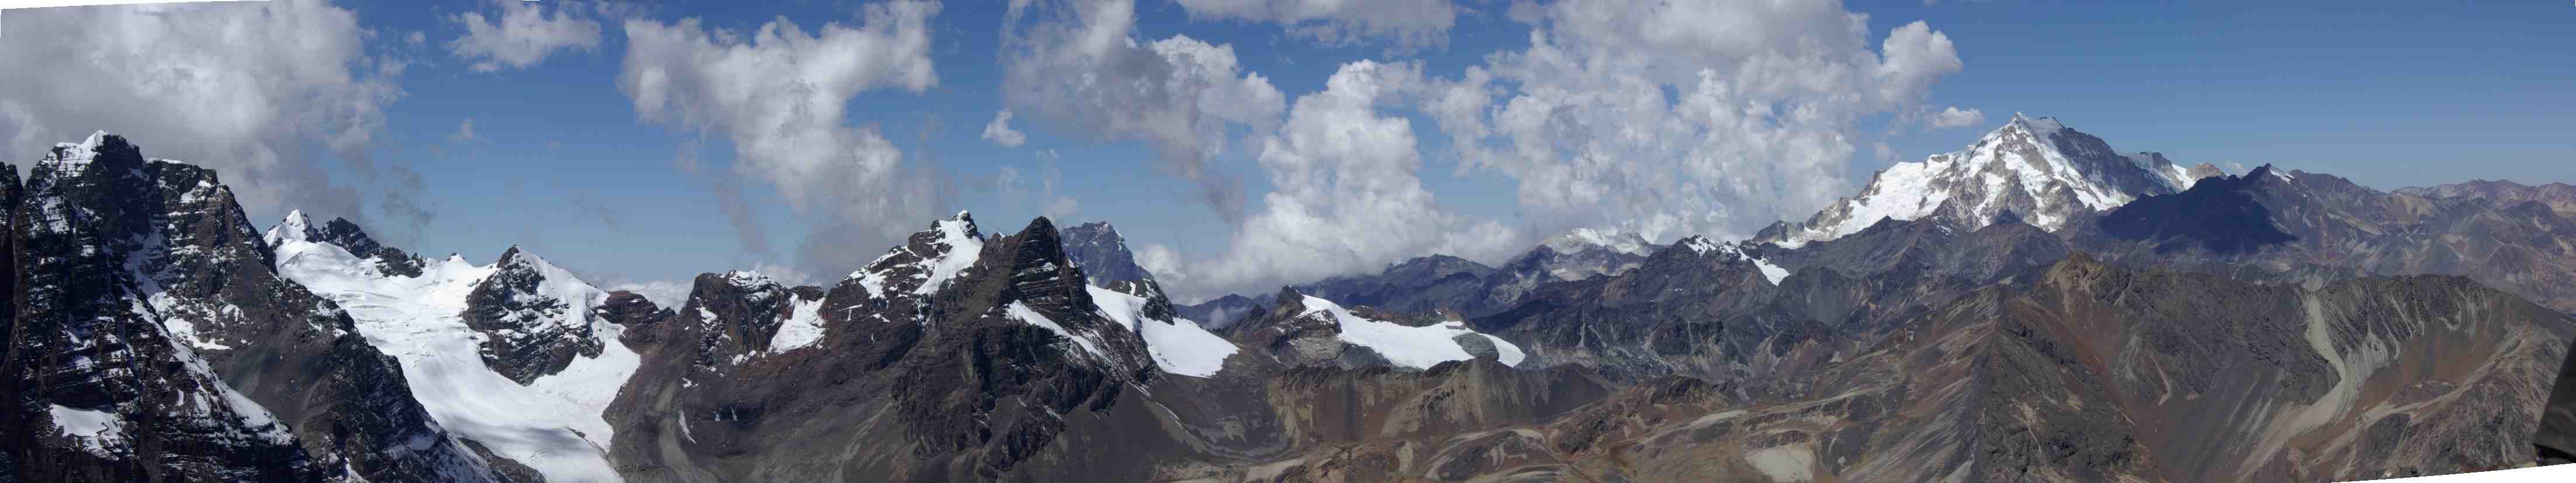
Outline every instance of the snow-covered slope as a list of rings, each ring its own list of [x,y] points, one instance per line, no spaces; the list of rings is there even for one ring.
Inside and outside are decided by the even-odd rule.
[[[468,297],[482,281],[507,267],[500,264],[478,266],[458,256],[429,261],[417,277],[382,273],[376,260],[359,258],[338,246],[313,240],[309,221],[298,211],[267,233],[280,274],[343,306],[371,345],[398,358],[413,392],[440,425],[491,449],[494,453],[533,468],[552,482],[621,481],[601,449],[609,446],[613,432],[601,415],[640,361],[619,340],[621,326],[587,319],[593,307],[606,298],[605,293],[522,251],[504,262],[526,264],[544,276],[537,292],[575,305],[565,310],[518,314],[513,317],[547,317],[527,322],[546,325],[581,324],[603,344],[597,357],[575,357],[562,369],[522,385],[487,366],[483,353],[488,337],[464,321]]]
[[[1146,342],[1146,347],[1158,366],[1168,373],[1197,377],[1211,377],[1222,369],[1225,359],[1239,351],[1231,342],[1199,326],[1197,322],[1176,316],[1157,318],[1147,312],[1148,298],[1090,285],[1089,294],[1103,315],[1141,336]]]
[[[983,247],[983,238],[970,213],[962,211],[951,218],[934,222],[931,230],[915,234],[906,243],[881,256],[864,269],[850,274],[850,278],[856,279],[876,297],[888,297],[900,294],[927,295],[937,292],[962,272],[976,265]]]
[[[1468,328],[1463,320],[1450,320],[1431,325],[1416,327],[1358,316],[1336,303],[1319,297],[1305,296],[1301,302],[1305,310],[1298,317],[1327,317],[1339,325],[1339,340],[1346,343],[1369,348],[1395,365],[1416,369],[1427,369],[1442,362],[1468,360],[1474,357],[1457,339],[1462,336],[1482,337],[1491,342],[1498,354],[1499,362],[1516,367],[1526,356],[1518,347],[1500,338],[1480,333]]]
[[[2180,192],[2204,176],[2218,174],[2215,167],[2205,164],[2188,168],[2175,164],[2156,153],[2118,154],[2099,138],[2068,128],[2052,118],[2028,118],[2017,113],[2010,121],[1963,150],[1932,156],[1920,162],[1899,163],[1878,173],[1859,194],[1835,202],[1804,223],[1776,227],[1759,240],[1792,247],[1858,232],[1884,219],[1910,220],[1943,215],[1970,229],[1984,227],[2007,210],[2034,226],[2055,231],[2071,216],[2113,208],[2139,197]]]
[[[1791,274],[1789,270],[1774,264],[1763,258],[1756,257],[1745,252],[1743,247],[1736,244],[1721,243],[1702,237],[1694,236],[1678,241],[1677,245],[1690,249],[1702,256],[1713,254],[1738,258],[1751,262],[1771,284],[1777,285]]]

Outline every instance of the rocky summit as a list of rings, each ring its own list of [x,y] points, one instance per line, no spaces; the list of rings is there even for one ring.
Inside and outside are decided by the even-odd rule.
[[[2382,192],[2335,176],[2263,166],[2235,175],[2145,152],[2124,154],[2051,118],[2016,116],[1966,149],[1888,168],[1852,196],[1743,240],[1572,229],[1500,261],[1429,253],[1379,269],[1190,302],[1166,294],[1188,278],[1151,273],[1109,222],[1066,225],[1045,217],[993,228],[966,211],[926,222],[864,265],[829,280],[743,270],[698,274],[674,301],[607,289],[523,246],[430,258],[389,245],[346,218],[317,223],[298,210],[261,230],[211,169],[145,157],[131,141],[104,133],[49,149],[22,180],[0,169],[9,298],[0,301],[0,481],[377,481],[662,482],[765,481],[1437,482],[1858,481],[2336,481],[2454,473],[2576,459],[2576,361],[2576,223],[2558,187],[2479,183]]]

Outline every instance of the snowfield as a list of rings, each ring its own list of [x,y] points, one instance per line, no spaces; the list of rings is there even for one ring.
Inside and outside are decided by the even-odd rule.
[[[607,294],[530,255],[524,255],[547,276],[539,291],[576,305],[565,310],[561,324],[588,324],[604,344],[599,357],[577,358],[562,371],[521,385],[488,368],[479,357],[485,335],[469,328],[460,316],[475,285],[498,269],[497,265],[477,266],[458,256],[427,262],[419,278],[380,273],[371,259],[362,259],[333,244],[307,240],[300,211],[269,233],[280,274],[339,304],[354,320],[362,335],[374,346],[398,359],[413,393],[440,426],[483,445],[499,455],[531,467],[555,482],[622,482],[604,455],[614,433],[601,415],[641,360],[619,340],[621,326],[588,319],[593,309]]]
[[[1147,302],[1145,298],[1091,285],[1088,292],[1102,314],[1141,336],[1156,363],[1164,372],[1200,378],[1210,377],[1222,370],[1225,359],[1239,351],[1232,343],[1201,327],[1197,322],[1177,317],[1167,320],[1158,320],[1145,317],[1142,313]]]
[[[1334,302],[1307,295],[1302,302],[1307,311],[1299,316],[1327,315],[1338,323],[1342,333],[1338,336],[1343,342],[1370,348],[1396,365],[1416,369],[1427,369],[1442,362],[1473,359],[1471,355],[1455,339],[1466,334],[1484,337],[1497,349],[1499,362],[1515,367],[1526,357],[1520,348],[1500,338],[1476,332],[1466,327],[1464,322],[1454,320],[1428,326],[1414,327],[1356,316]]]

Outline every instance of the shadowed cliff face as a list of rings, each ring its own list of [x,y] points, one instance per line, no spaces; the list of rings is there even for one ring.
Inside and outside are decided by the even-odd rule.
[[[395,360],[364,342],[339,307],[274,274],[268,248],[213,171],[176,161],[148,160],[122,138],[103,133],[79,144],[62,144],[35,167],[22,198],[11,183],[12,300],[4,388],[10,400],[0,406],[0,431],[19,477],[34,481],[229,480],[323,481],[357,477],[378,481],[469,481],[501,479],[479,456],[443,432],[414,399]]]
[[[2248,253],[2265,246],[2291,242],[2297,238],[2274,227],[2270,210],[2245,191],[2265,177],[2272,176],[2270,166],[2262,166],[2242,176],[2227,176],[2203,180],[2190,189],[2169,196],[2149,196],[2119,207],[2102,216],[2100,226],[2104,232],[2117,239],[2157,243],[2160,253],[2195,247],[2221,254]]]

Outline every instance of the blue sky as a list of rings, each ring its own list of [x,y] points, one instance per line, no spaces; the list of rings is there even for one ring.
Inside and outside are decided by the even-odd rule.
[[[1004,2],[946,2],[918,19],[929,44],[916,52],[777,52],[806,66],[926,58],[933,83],[913,90],[901,75],[858,69],[874,85],[797,107],[723,101],[725,86],[799,74],[722,73],[657,118],[619,78],[639,66],[683,69],[764,45],[712,34],[710,54],[641,60],[626,25],[675,26],[683,18],[746,37],[781,19],[822,38],[827,24],[859,29],[890,4],[816,1],[717,9],[710,3],[280,2],[182,7],[189,15],[133,21],[162,7],[91,7],[9,12],[0,38],[50,35],[74,40],[0,44],[0,67],[82,65],[49,84],[0,91],[0,136],[22,166],[49,144],[102,128],[128,134],[150,154],[223,167],[263,225],[293,208],[360,219],[410,250],[484,260],[517,243],[607,285],[682,280],[700,272],[753,267],[825,284],[944,213],[972,209],[987,232],[1013,232],[1034,215],[1057,213],[1059,224],[1110,220],[1193,298],[1355,271],[1437,251],[1492,259],[1577,225],[1651,232],[1659,243],[1692,233],[1740,237],[1775,219],[1803,216],[1890,163],[1960,148],[2016,112],[2056,117],[2125,151],[2158,150],[2181,162],[2268,164],[2341,175],[2380,188],[2499,178],[2534,183],[2576,180],[2576,117],[2574,5],[2551,2],[2481,5],[2362,2],[2262,5],[2223,1],[2122,7],[2015,1],[1865,1],[1751,8],[1718,1],[1692,11],[1618,16],[1628,2],[1384,1],[1449,11],[1449,21],[1367,11],[1289,12],[1285,5],[1226,1],[1034,2],[1013,25]],[[1193,106],[1186,96],[1097,99],[1010,95],[1028,84],[1136,74],[1113,62],[1054,61],[1065,39],[1040,38],[1092,11],[1133,12],[1132,29],[1104,31],[1144,45],[1185,36],[1231,53],[1236,64],[1214,80],[1261,80],[1278,96],[1242,122],[1210,120],[1254,102],[1193,90],[1219,102]],[[805,162],[745,155],[729,133],[761,132],[734,121],[835,102],[846,111],[818,133],[880,137],[897,152],[898,172],[881,177],[767,176],[753,171]],[[1649,107],[1679,111],[1701,71],[1740,82],[1729,106],[1812,107],[1822,120],[1754,114],[1754,141],[1673,116],[1652,117],[1704,140],[1613,141],[1634,109],[1564,102],[1619,98],[1620,80],[1660,83]],[[1462,143],[1430,101],[1477,70],[1540,72],[1533,31],[1600,78],[1499,74],[1474,106],[1486,128],[1507,127],[1498,110],[1525,93],[1560,103],[1568,125]],[[1146,131],[1109,127],[1084,111],[1102,105],[1193,114],[1192,147],[1214,147],[1195,177]],[[275,114],[104,114],[69,90],[163,95],[175,103],[270,96]],[[596,32],[566,38],[522,32],[511,49],[468,52],[465,13],[498,20],[531,7],[549,27],[588,21]],[[99,33],[74,24],[236,20],[279,32],[173,32],[151,42],[74,42]],[[1782,52],[1826,60],[1775,68],[1738,62],[1738,52]],[[984,128],[1005,108],[1025,141],[1013,147],[987,140]],[[1914,23],[1940,38],[1903,37],[1927,51],[1896,63],[1890,39]],[[1390,121],[1357,134],[1404,133],[1383,139],[1330,130],[1336,119]],[[160,85],[174,71],[261,81]],[[1245,200],[1231,212],[1207,202],[1209,185]],[[1836,31],[1843,12],[1866,15],[1862,33]],[[1962,124],[1932,120],[1942,109],[1978,111]],[[1857,65],[1856,80],[1801,76]],[[168,56],[165,62],[112,60],[118,52]],[[268,72],[335,68],[352,78]],[[1717,27],[1657,30],[1674,18]],[[1323,95],[1338,72],[1353,89]],[[290,57],[264,41],[306,45]],[[1521,141],[1556,149],[1510,153]],[[1393,69],[1344,69],[1363,60]]]

